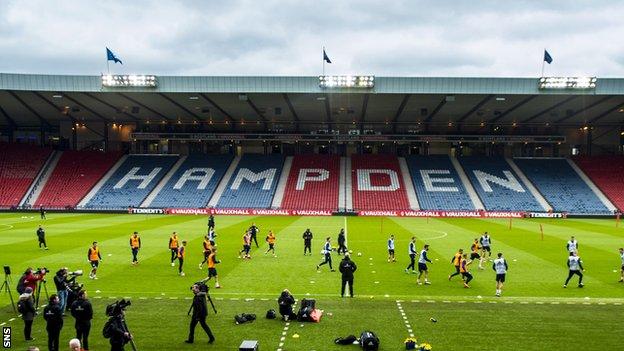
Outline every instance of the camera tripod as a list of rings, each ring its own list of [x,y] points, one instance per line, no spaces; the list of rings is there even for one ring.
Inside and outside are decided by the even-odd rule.
[[[46,300],[49,300],[49,296],[46,283],[46,280],[42,280],[38,282],[36,295],[35,304],[35,308],[38,308],[39,306],[40,297],[41,291],[41,287],[43,287],[43,289],[45,292]]]
[[[13,299],[11,290],[10,288],[11,278],[10,274],[6,273],[5,272],[5,277],[4,282],[0,288],[0,291],[5,291],[9,295],[14,312],[17,313],[17,310]]]
[[[206,299],[210,304],[212,308],[215,313],[216,315],[217,313],[217,311],[212,299],[211,298],[209,294],[206,294]],[[187,311],[187,315],[191,315],[190,314],[193,309],[193,304],[192,302],[188,312]]]

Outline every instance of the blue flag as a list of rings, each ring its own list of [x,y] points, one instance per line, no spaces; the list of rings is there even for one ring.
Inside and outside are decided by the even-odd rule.
[[[325,51],[325,49],[323,49],[323,60],[328,63],[332,63],[328,56],[327,55]]]
[[[549,64],[551,64],[553,60],[551,56],[548,52],[549,51],[544,50],[544,58],[543,60]]]
[[[107,57],[107,61],[114,61],[114,63],[119,63],[123,65],[123,62],[117,57],[115,55],[109,48],[106,48]]]

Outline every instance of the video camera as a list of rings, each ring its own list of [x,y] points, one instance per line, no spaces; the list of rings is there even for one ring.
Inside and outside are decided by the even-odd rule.
[[[74,277],[82,276],[83,274],[83,270],[75,270],[77,271],[69,272],[68,271],[68,275]]]
[[[190,288],[191,291],[195,285],[196,286],[197,286],[199,291],[201,292],[208,293],[209,289],[209,287],[205,282],[201,281],[194,283]]]
[[[39,268],[39,267],[34,271],[34,275],[35,274],[41,275],[49,273],[51,271],[47,268],[45,267]]]
[[[112,317],[120,315],[122,311],[125,311],[126,307],[131,305],[131,301],[129,300],[122,299],[115,302],[106,306],[106,314],[107,316]]]

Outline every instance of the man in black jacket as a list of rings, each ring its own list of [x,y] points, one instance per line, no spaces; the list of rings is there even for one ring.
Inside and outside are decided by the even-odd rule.
[[[345,252],[345,256],[341,262],[339,266],[339,270],[342,274],[342,280],[341,297],[344,297],[345,291],[345,287],[348,283],[349,287],[350,296],[352,297],[354,296],[353,287],[353,281],[354,277],[353,274],[357,269],[356,265],[350,258],[349,254]]]
[[[259,231],[259,229],[254,222],[252,224],[249,228],[249,230],[251,234],[251,241],[252,239],[255,243],[257,248],[259,247],[257,240],[257,235]]]
[[[39,248],[42,249],[48,250],[48,249],[45,238],[45,231],[42,227],[40,224],[36,232],[38,239],[39,244]],[[42,246],[43,244],[43,248]]]
[[[32,294],[33,290],[29,287],[20,295],[18,303],[18,312],[22,313],[22,318],[25,324],[24,331],[25,341],[35,340],[31,336],[32,325],[35,317],[37,313],[34,304],[34,298]]]
[[[342,230],[339,232],[337,240],[338,242],[339,247],[338,247],[337,252],[340,256],[341,252],[342,254],[346,254],[347,252],[347,248],[345,244],[346,240],[346,235],[344,229],[340,229]]]
[[[58,296],[56,294],[52,294],[49,299],[49,303],[44,309],[44,314],[43,316],[47,323],[46,329],[48,334],[48,343],[49,351],[59,351],[59,343],[60,333],[63,326],[63,313],[61,309]]]
[[[60,303],[61,311],[65,314],[66,309],[68,294],[67,278],[68,270],[67,268],[62,268],[58,271],[57,271],[53,279],[55,284]]]
[[[288,289],[284,289],[279,298],[278,297],[279,313],[281,314],[284,321],[294,320],[297,316],[293,311],[293,305],[295,304],[295,300],[293,296]]]
[[[116,315],[110,318],[110,337],[111,351],[124,351],[124,345],[133,338],[126,327],[123,319],[124,311],[120,310]]]
[[[304,255],[305,257],[307,251],[310,255],[312,255],[311,249],[311,245],[313,237],[313,235],[309,228],[304,232],[302,237],[304,241]]]
[[[194,333],[196,325],[199,323],[209,337],[209,343],[214,343],[215,338],[210,329],[206,323],[207,312],[206,297],[206,292],[200,290],[199,285],[195,284],[192,288],[193,293],[195,294],[191,307],[193,312],[189,330],[189,335],[187,340],[184,341],[187,343],[194,343]]]
[[[78,298],[71,304],[71,313],[75,320],[76,338],[81,341],[84,350],[88,350],[88,339],[91,326],[91,320],[93,317],[93,311],[91,303],[87,298],[86,290],[81,290],[78,294]]]

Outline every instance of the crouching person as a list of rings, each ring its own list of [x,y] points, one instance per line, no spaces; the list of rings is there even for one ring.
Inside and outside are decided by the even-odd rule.
[[[287,321],[296,319],[296,315],[293,311],[293,305],[295,304],[295,300],[293,296],[288,289],[284,289],[279,298],[278,297],[279,312],[282,316],[283,320]]]

